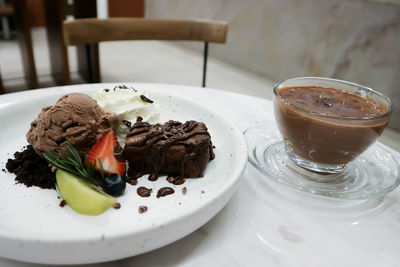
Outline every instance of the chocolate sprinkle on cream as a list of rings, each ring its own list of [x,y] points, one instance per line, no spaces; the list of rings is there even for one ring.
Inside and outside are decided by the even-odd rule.
[[[163,197],[174,193],[175,192],[173,188],[169,187],[163,187],[159,189],[157,193],[157,198]]]
[[[131,126],[131,122],[127,120],[123,120],[123,122],[129,129]]]
[[[155,101],[150,100],[150,99],[143,95],[140,95],[140,98],[145,102],[149,103],[153,103]]]
[[[121,208],[121,204],[118,202],[117,202],[113,204],[113,208],[116,209],[120,209]]]
[[[187,192],[187,189],[188,188],[184,187],[182,189],[182,193],[184,196]]]

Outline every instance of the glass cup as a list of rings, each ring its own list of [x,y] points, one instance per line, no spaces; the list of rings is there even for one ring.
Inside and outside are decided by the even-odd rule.
[[[300,77],[282,81],[276,84],[273,89],[274,93],[274,106],[275,116],[280,132],[284,139],[285,151],[289,159],[304,169],[321,174],[332,174],[341,172],[359,155],[375,142],[387,125],[394,108],[389,98],[367,87],[345,81],[327,78],[313,77]],[[303,106],[289,101],[279,93],[281,89],[290,87],[319,87],[324,90],[333,88],[360,96],[367,101],[373,100],[383,111],[379,114],[371,116],[360,116],[356,117],[335,115],[328,115],[322,111],[311,111]],[[322,103],[327,105],[330,103]]]

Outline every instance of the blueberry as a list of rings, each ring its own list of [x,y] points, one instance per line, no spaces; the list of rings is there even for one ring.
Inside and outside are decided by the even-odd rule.
[[[113,173],[105,177],[103,185],[103,190],[107,193],[115,197],[120,196],[122,195],[126,187],[126,183],[124,179],[121,176],[121,175]]]

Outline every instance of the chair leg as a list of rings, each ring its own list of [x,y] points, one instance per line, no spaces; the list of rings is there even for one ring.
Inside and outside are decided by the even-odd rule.
[[[2,82],[1,73],[0,74],[0,94],[3,94],[4,92],[4,87]]]
[[[32,40],[31,35],[31,29],[30,18],[28,14],[28,8],[26,0],[13,0],[14,14],[15,22],[17,31],[18,41],[21,53],[24,73],[25,78],[29,89],[37,88],[39,87],[33,52]]]
[[[65,5],[66,1],[62,0],[43,0],[44,6],[46,24],[45,25],[47,37],[49,51],[50,63],[51,75],[57,85],[66,85],[71,84],[71,79],[69,69],[69,65],[68,52],[67,48],[64,43],[62,32],[62,23],[65,19],[66,15],[65,9]]]
[[[86,44],[88,45],[85,45],[86,53],[87,60],[86,58],[87,64],[88,80],[89,83],[94,83],[93,78],[93,73],[91,61],[91,56],[90,45]]]
[[[205,42],[204,45],[204,57],[203,68],[203,72],[202,87],[206,87],[206,73],[207,65],[208,49],[208,42]]]
[[[81,77],[87,82],[93,83],[97,83],[101,82],[100,72],[99,53],[99,44],[90,44],[89,46],[81,45],[77,45],[78,70]],[[97,10],[96,8],[97,4],[97,0],[74,0],[74,17],[78,19],[81,18],[93,18],[97,17]]]

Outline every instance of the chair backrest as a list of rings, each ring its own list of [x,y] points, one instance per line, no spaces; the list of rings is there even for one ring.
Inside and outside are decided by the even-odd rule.
[[[78,19],[71,21],[64,21],[63,28],[64,41],[66,45],[74,45],[93,44],[106,41],[129,40],[169,40],[192,41],[202,41],[205,43],[204,50],[203,80],[203,87],[205,87],[205,77],[209,42],[216,43],[226,43],[228,23],[222,21],[200,20],[182,20],[160,19],[130,18],[113,18],[105,19],[87,18],[85,19]]]
[[[105,41],[128,40],[178,40],[199,41],[219,43],[225,43],[228,23],[220,21],[198,20],[180,20],[158,19],[128,18],[114,18],[104,19],[88,18],[86,19],[78,19],[71,21],[65,21],[63,24],[63,32],[66,45],[76,45],[97,43]]]

